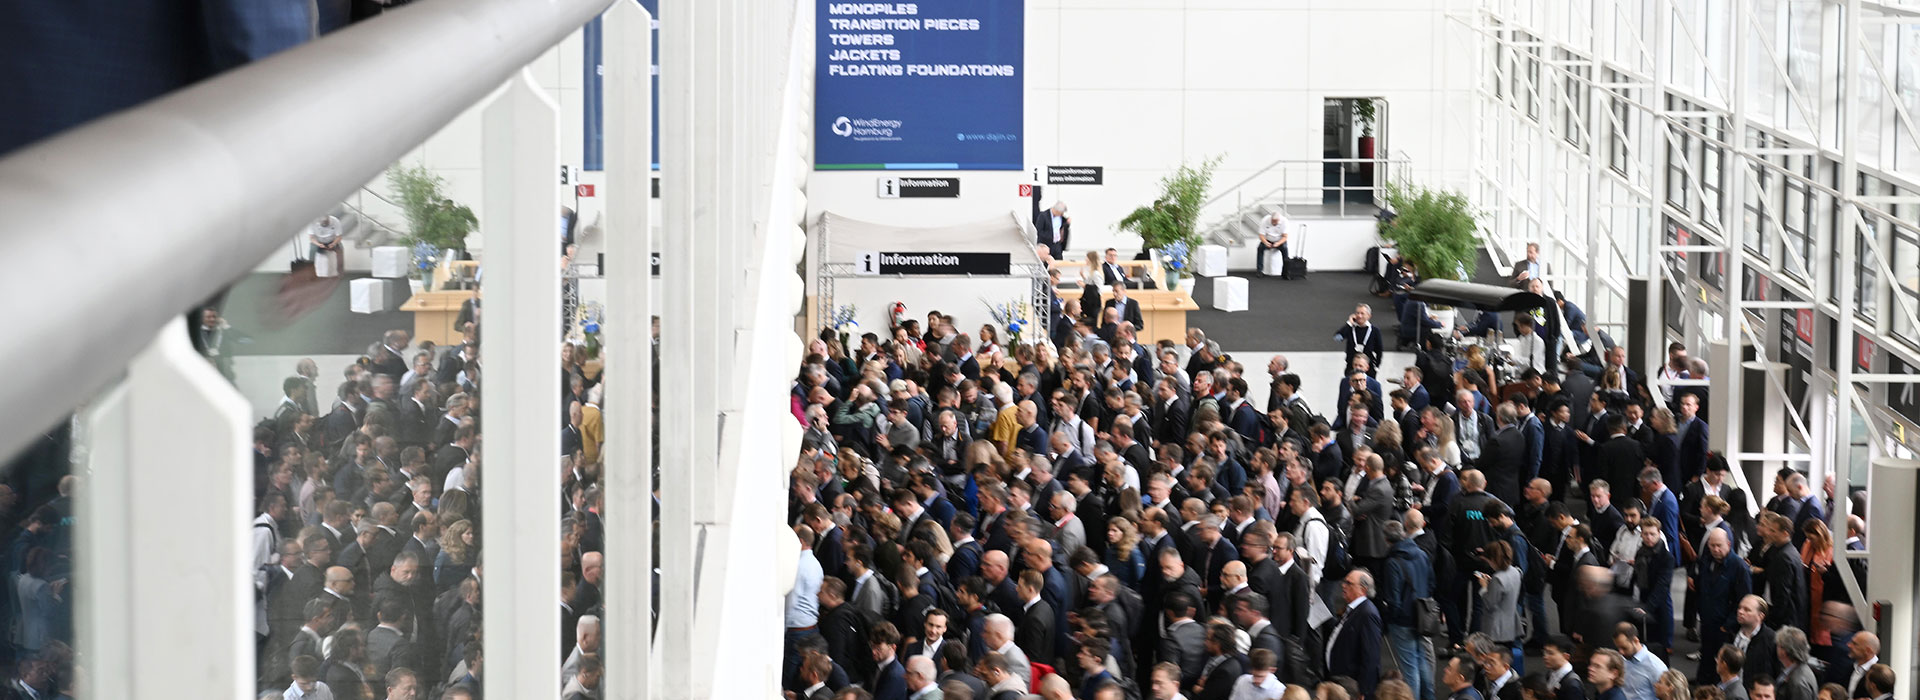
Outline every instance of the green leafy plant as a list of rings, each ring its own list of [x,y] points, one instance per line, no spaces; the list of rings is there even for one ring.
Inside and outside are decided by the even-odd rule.
[[[1382,238],[1394,244],[1402,258],[1413,265],[1420,278],[1462,280],[1470,279],[1477,264],[1479,242],[1475,212],[1465,196],[1457,192],[1402,184],[1390,184],[1386,190],[1385,200],[1395,216],[1379,228]]]
[[[1184,164],[1174,172],[1161,179],[1162,193],[1152,205],[1138,208],[1115,224],[1118,229],[1139,235],[1146,249],[1162,249],[1175,243],[1185,243],[1188,250],[1195,250],[1202,244],[1198,229],[1198,219],[1215,171],[1223,156],[1214,156],[1195,166]]]
[[[407,221],[409,231],[403,242],[411,247],[423,243],[441,251],[464,249],[466,236],[477,229],[477,218],[469,208],[454,202],[443,193],[444,179],[423,166],[395,166],[387,173],[388,184]]]
[[[1373,136],[1373,127],[1377,118],[1375,99],[1365,98],[1355,100],[1355,110],[1362,129],[1362,137],[1369,138]]]

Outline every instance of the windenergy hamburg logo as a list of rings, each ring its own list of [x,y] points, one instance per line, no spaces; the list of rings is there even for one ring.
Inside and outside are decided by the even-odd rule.
[[[835,134],[842,137],[850,136],[853,132],[853,125],[851,120],[844,116],[840,116],[831,124],[831,131]]]

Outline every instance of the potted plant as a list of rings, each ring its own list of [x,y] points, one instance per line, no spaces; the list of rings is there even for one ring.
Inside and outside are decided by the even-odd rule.
[[[1356,115],[1360,122],[1362,132],[1359,141],[1359,157],[1363,159],[1370,159],[1375,157],[1375,141],[1373,130],[1377,117],[1375,100],[1370,98],[1363,98],[1355,100],[1355,107]]]
[[[1118,222],[1117,229],[1139,235],[1146,250],[1158,251],[1161,264],[1165,268],[1168,289],[1177,289],[1181,276],[1188,266],[1190,254],[1202,243],[1197,225],[1201,208],[1206,199],[1213,175],[1223,156],[1214,156],[1195,166],[1183,164],[1179,169],[1161,179],[1162,193],[1152,205],[1139,207]]]
[[[394,167],[388,173],[388,185],[408,224],[408,234],[402,243],[413,249],[416,269],[422,270],[429,287],[435,266],[459,259],[467,235],[477,229],[477,219],[469,208],[454,202],[444,194],[444,179],[423,165]]]
[[[1435,190],[1413,185],[1389,184],[1385,192],[1385,200],[1393,216],[1383,218],[1379,228],[1380,236],[1395,246],[1402,260],[1412,268],[1416,279],[1430,278],[1469,281],[1477,265],[1479,243],[1475,211],[1464,195],[1451,190]],[[1433,307],[1435,317],[1448,327],[1452,327],[1454,311],[1450,307],[1438,305]]]

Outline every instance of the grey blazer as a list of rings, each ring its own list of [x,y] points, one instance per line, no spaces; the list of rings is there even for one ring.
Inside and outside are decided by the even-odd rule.
[[[1816,700],[1818,685],[1809,662],[1802,662],[1784,674],[1777,684],[1777,700]]]
[[[1518,599],[1522,577],[1519,568],[1511,567],[1492,574],[1486,586],[1480,591],[1483,613],[1480,629],[1497,642],[1510,642],[1522,640],[1521,622]]]

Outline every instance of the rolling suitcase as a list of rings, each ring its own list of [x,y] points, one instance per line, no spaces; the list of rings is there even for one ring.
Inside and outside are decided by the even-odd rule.
[[[1305,253],[1306,225],[1300,224],[1295,226],[1289,238],[1290,257],[1285,260],[1284,277],[1289,280],[1302,280],[1307,277],[1308,263]]]

